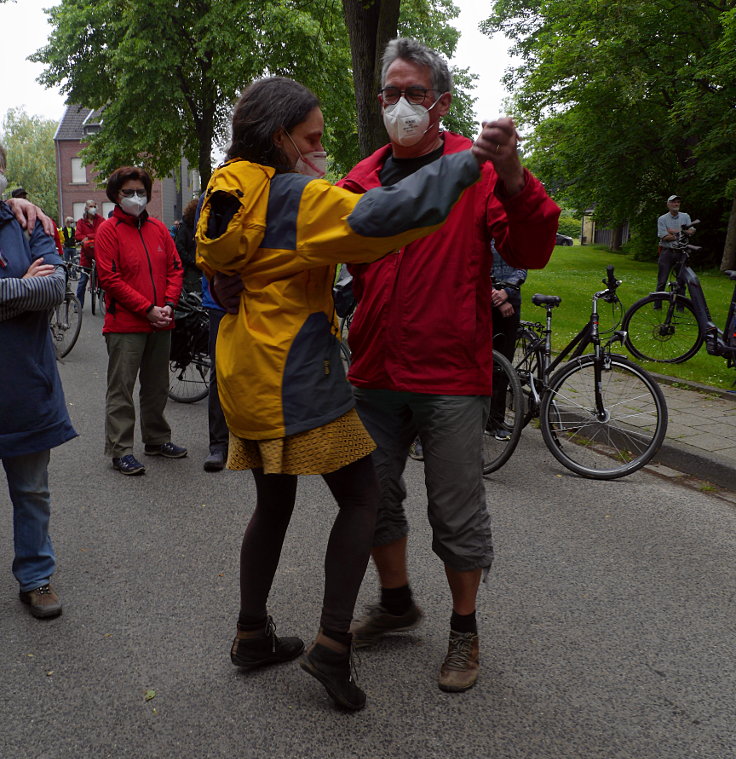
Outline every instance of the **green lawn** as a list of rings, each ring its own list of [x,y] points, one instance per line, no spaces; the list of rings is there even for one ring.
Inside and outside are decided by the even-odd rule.
[[[559,350],[576,334],[589,317],[592,293],[603,289],[602,282],[607,264],[614,265],[616,278],[623,281],[617,292],[625,308],[656,288],[656,262],[637,262],[628,256],[614,253],[601,246],[571,247],[557,246],[547,267],[541,271],[529,270],[527,282],[522,289],[522,319],[543,322],[545,311],[531,304],[531,296],[535,293],[562,296],[562,305],[553,311],[553,349]],[[697,355],[683,364],[669,364],[650,362],[640,362],[648,370],[677,378],[691,380],[729,390],[736,379],[736,370],[727,368],[724,359],[708,355],[704,345]],[[697,271],[713,319],[719,328],[723,328],[733,289],[733,282],[717,270]],[[601,328],[611,326],[612,317],[601,310],[605,304],[599,303],[601,314]]]

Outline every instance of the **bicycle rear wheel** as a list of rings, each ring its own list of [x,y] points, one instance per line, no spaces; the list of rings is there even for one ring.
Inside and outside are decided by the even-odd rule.
[[[677,295],[674,305],[667,293],[654,293],[632,304],[623,318],[622,328],[627,334],[625,344],[627,348],[637,359],[669,363],[681,363],[694,356],[703,344],[703,335],[692,302],[683,296]]]
[[[187,365],[182,368],[176,361],[170,361],[170,382],[168,396],[174,401],[182,403],[194,403],[208,396],[209,388],[210,358],[207,353],[197,353]]]
[[[507,384],[505,405],[503,419],[493,419],[493,412],[487,421],[483,434],[483,474],[488,474],[498,469],[506,463],[513,453],[518,444],[522,429],[524,412],[526,407],[519,378],[508,359],[494,350],[493,355],[494,366],[493,379],[494,384],[498,382],[500,377],[504,378]]]
[[[81,328],[82,310],[78,299],[72,292],[66,292],[64,301],[56,306],[51,313],[50,328],[57,358],[63,358],[72,350],[78,338]]]
[[[604,411],[601,417],[596,412],[595,389],[595,356],[589,355],[571,361],[553,376],[542,399],[540,413],[541,429],[545,443],[557,460],[572,471],[585,477],[604,480],[613,479],[630,474],[648,463],[659,449],[665,436],[668,417],[665,399],[659,386],[645,370],[624,357],[612,356],[602,369],[601,388]]]

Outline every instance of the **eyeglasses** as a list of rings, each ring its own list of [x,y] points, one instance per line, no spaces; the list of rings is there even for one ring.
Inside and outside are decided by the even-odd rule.
[[[379,90],[379,94],[383,97],[383,102],[387,105],[392,105],[397,103],[403,94],[409,103],[418,105],[424,102],[428,92],[435,92],[432,88],[414,87],[410,87],[404,90],[394,87],[387,87]]]
[[[135,196],[143,198],[143,197],[147,197],[147,193],[145,189],[121,189],[120,194],[127,198]]]

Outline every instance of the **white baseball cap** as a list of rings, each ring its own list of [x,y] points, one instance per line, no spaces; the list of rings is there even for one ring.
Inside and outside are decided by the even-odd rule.
[[[671,195],[667,200],[667,202],[670,202],[676,200],[681,200],[681,197],[677,195]]]

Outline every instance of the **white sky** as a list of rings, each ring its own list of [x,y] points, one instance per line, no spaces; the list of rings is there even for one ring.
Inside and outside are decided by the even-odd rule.
[[[58,120],[64,111],[64,98],[55,90],[46,89],[35,81],[42,71],[43,66],[26,60],[29,55],[45,45],[50,27],[43,9],[57,4],[56,0],[12,0],[0,5],[0,35],[2,39],[3,71],[0,77],[0,119],[9,108],[22,106],[28,114]],[[502,115],[502,102],[506,95],[499,82],[504,70],[511,62],[507,54],[508,42],[502,37],[491,39],[478,32],[478,23],[490,13],[490,0],[453,0],[462,11],[455,23],[462,33],[456,56],[450,63],[467,68],[480,76],[475,94],[477,98],[476,113],[478,120],[488,120]]]

